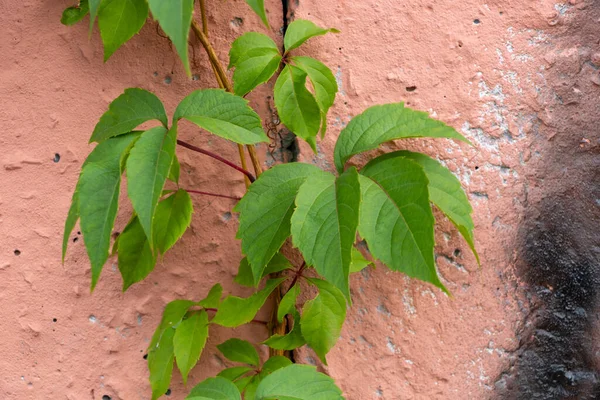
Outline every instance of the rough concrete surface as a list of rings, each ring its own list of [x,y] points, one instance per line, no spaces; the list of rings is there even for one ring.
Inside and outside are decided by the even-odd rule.
[[[249,96],[252,105],[263,115],[275,140],[274,148],[260,147],[266,164],[297,159],[331,169],[335,137],[350,119],[372,104],[402,101],[454,126],[474,143],[474,148],[444,140],[413,140],[387,145],[385,150],[416,148],[438,158],[460,178],[473,205],[481,268],[451,224],[437,212],[436,254],[439,271],[452,296],[379,266],[352,277],[353,303],[337,347],[328,356],[329,365],[318,367],[335,378],[348,399],[591,399],[599,397],[598,271],[599,241],[600,7],[598,0],[460,0],[291,1],[286,19],[307,18],[320,25],[339,28],[343,33],[314,39],[300,51],[323,60],[335,73],[341,90],[330,113],[328,134],[315,157],[303,142],[297,147],[276,120],[266,86]],[[192,227],[147,279],[122,294],[119,272],[109,261],[93,294],[89,292],[90,272],[81,237],[74,231],[65,265],[59,261],[62,229],[80,167],[91,148],[87,143],[94,125],[109,103],[127,87],[138,86],[155,92],[165,103],[169,113],[190,90],[215,86],[203,49],[196,42],[192,56],[193,81],[186,77],[174,51],[152,20],[104,65],[97,30],[88,42],[86,22],[69,28],[59,24],[60,14],[72,1],[0,0],[0,122],[0,238],[0,399],[150,399],[144,353],[165,304],[175,298],[200,299],[216,281],[224,284],[226,293],[249,294],[232,282],[240,259],[232,200],[196,198]],[[249,29],[267,33],[242,0],[209,1],[211,36],[223,61],[234,38]],[[238,195],[245,191],[241,176],[207,159],[178,148],[184,187]],[[267,338],[263,326],[248,326],[237,329],[212,328],[208,346],[188,382],[195,383],[230,365],[216,353],[215,345],[233,336]],[[183,127],[181,137],[236,159],[236,146],[198,133],[190,124]],[[284,8],[280,0],[266,1],[274,38],[280,42]],[[168,399],[183,399],[187,392],[176,372]],[[123,229],[131,209],[123,200],[115,230]],[[297,358],[310,364],[318,359],[309,351],[300,351]],[[360,166],[366,158],[356,157],[353,162]]]

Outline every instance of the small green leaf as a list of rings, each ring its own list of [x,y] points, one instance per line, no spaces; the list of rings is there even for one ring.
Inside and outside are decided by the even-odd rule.
[[[294,309],[292,313],[294,314],[294,325],[292,329],[289,333],[285,335],[275,334],[270,337],[262,343],[274,349],[281,350],[293,350],[302,346],[306,343],[301,331],[300,314]]]
[[[254,370],[253,368],[249,367],[239,366],[241,367],[233,367],[222,370],[218,375],[219,376],[234,382],[246,374]]]
[[[155,212],[153,227],[154,231],[155,247],[163,254],[171,248],[182,236],[190,225],[193,211],[193,206],[192,201],[188,193],[182,189],[179,190],[165,199],[159,202]]]
[[[255,283],[252,270],[248,262],[247,257],[244,257],[240,262],[238,273],[233,281],[243,286],[250,287],[255,287],[259,282]],[[260,281],[261,279],[270,274],[279,272],[288,269],[292,269],[293,267],[287,258],[280,253],[276,253],[263,271]]]
[[[261,369],[261,375],[263,375],[263,378],[275,371],[288,366],[288,365],[292,365],[292,361],[288,358],[283,356],[272,356],[264,363]]]
[[[239,391],[235,385],[230,381],[221,377],[217,377],[215,378],[210,378],[205,380],[193,388],[189,395],[186,398],[186,400],[241,400],[241,396]]]
[[[457,228],[466,241],[476,257],[478,264],[480,261],[474,243],[474,224],[471,216],[472,208],[458,178],[451,172],[437,161],[423,154],[406,151],[397,151],[384,156],[387,158],[400,157],[405,157],[418,163],[423,169],[429,181],[428,187],[430,200],[448,217]]]
[[[234,78],[234,93],[242,97],[259,85],[269,80],[277,70],[282,59],[277,46],[272,39],[265,35],[255,32],[248,32],[236,39],[233,43],[229,54],[230,58],[229,68],[235,67]]]
[[[177,326],[173,340],[175,360],[183,378],[184,384],[186,384],[189,371],[196,365],[205,346],[208,335],[208,314],[203,309],[200,312],[194,313],[188,318],[184,320]]]
[[[96,284],[102,269],[109,255],[110,240],[117,212],[122,170],[122,161],[127,155],[133,143],[138,139],[139,135],[134,133],[117,137],[99,144],[88,157],[83,167],[77,187],[79,202],[80,225],[92,270],[92,291]]]
[[[259,376],[255,375],[245,386],[244,388],[243,395],[244,400],[255,400],[255,393],[258,386],[261,380]],[[239,385],[238,388],[240,387]]]
[[[88,14],[89,10],[88,0],[81,0],[78,6],[73,6],[68,8],[64,10],[61,19],[61,24],[68,26],[73,25],[81,20]]]
[[[147,238],[137,216],[136,216],[128,224],[118,238],[117,252],[118,254],[118,267],[123,279],[123,291],[125,291],[133,284],[141,281],[147,277],[150,272],[154,269],[157,259],[151,249]]]
[[[220,304],[223,289],[220,283],[216,283],[210,290],[208,294],[205,299],[201,300],[198,304],[205,308],[218,308]]]
[[[150,380],[152,391],[152,400],[155,400],[164,395],[169,388],[171,380],[174,361],[174,355],[173,340],[176,330],[170,327],[165,329],[158,342],[148,353],[148,366],[150,373]]]
[[[235,338],[232,338],[217,346],[218,350],[228,359],[231,361],[243,363],[258,367],[260,363],[259,355],[254,346],[247,341]]]
[[[177,184],[179,183],[180,173],[180,164],[177,156],[175,155],[174,154],[173,162],[170,169],[168,177],[169,180]],[[163,190],[163,195],[165,194]]]
[[[238,390],[243,393],[245,389],[255,381],[256,377],[256,375],[249,375],[251,376],[244,377],[234,382]],[[246,394],[244,392],[244,400],[250,400]]]
[[[359,272],[370,265],[373,265],[373,263],[365,258],[359,250],[354,247],[352,249],[352,260],[350,266],[350,273]]]
[[[90,20],[89,33],[90,38],[92,33],[92,32],[96,17],[97,17],[100,6],[102,0],[90,0],[88,1],[89,5]]]
[[[269,28],[269,24],[264,4],[264,0],[246,0],[246,2],[261,19],[264,24],[267,28]]]
[[[247,257],[253,273],[255,283],[259,282],[268,263],[279,250],[290,234],[290,219],[294,209],[294,200],[300,186],[309,175],[322,171],[317,167],[309,164],[293,163],[278,165],[264,172],[250,187],[248,191],[233,211],[240,213],[240,224],[237,234],[237,238],[242,240],[242,251]]]
[[[300,19],[295,19],[287,28],[284,39],[284,46],[286,53],[300,46],[309,39],[316,36],[324,35],[330,32],[335,33],[340,33],[337,29],[332,28],[328,29],[320,28],[311,21]]]
[[[90,142],[101,142],[111,137],[123,134],[128,133],[143,123],[152,120],[157,120],[161,122],[166,129],[168,121],[164,107],[161,101],[152,92],[137,88],[128,88],[118,97],[110,103],[108,111],[103,114],[95,128],[90,140]]]
[[[361,114],[353,118],[350,122],[341,132],[336,143],[334,151],[334,161],[338,172],[342,171],[346,162],[355,154],[375,149],[383,143],[397,139],[421,137],[448,138],[459,140],[469,144],[471,143],[453,128],[439,121],[432,118],[425,112],[418,111],[405,107],[403,103],[393,103],[370,107]]]
[[[102,5],[99,10],[98,15],[98,22],[101,36],[104,46],[104,61],[107,61],[114,52],[122,45],[138,33],[145,23],[148,16],[148,5],[146,0],[102,0]]]
[[[206,89],[204,90],[196,90],[182,100],[176,109],[173,120],[177,121],[182,118],[186,119],[216,135],[240,144],[253,144],[270,141],[263,130],[260,118],[253,109],[249,107],[245,99],[220,89]]]
[[[76,187],[72,196],[71,205],[68,212],[67,218],[65,222],[65,226],[63,235],[62,254],[62,262],[64,263],[66,253],[71,234],[79,218],[79,199],[78,192]]]
[[[175,122],[169,131],[162,127],[157,127],[144,132],[131,151],[127,163],[128,196],[153,249],[155,241],[153,221],[158,202],[171,167],[175,151],[177,134],[177,126]]]
[[[161,321],[154,333],[148,349],[149,352],[155,349],[164,333],[169,329],[175,327],[182,320],[188,309],[196,304],[195,302],[188,300],[174,300],[166,305]]]
[[[148,0],[150,10],[155,20],[159,22],[160,26],[173,43],[183,63],[189,77],[191,74],[188,57],[188,40],[194,6],[194,0],[169,0],[168,2],[163,0]]]
[[[236,327],[250,322],[256,315],[274,289],[285,280],[284,278],[268,280],[265,288],[258,292],[247,298],[242,298],[234,296],[229,296],[223,300],[219,307],[218,311],[211,322],[226,327]]]
[[[290,65],[286,65],[276,81],[274,92],[274,101],[281,120],[286,126],[292,132],[306,141],[316,154],[316,137],[321,127],[321,112],[318,104],[314,96],[306,87],[307,73],[295,66]]]
[[[238,273],[234,279],[234,283],[235,282],[243,286],[250,287],[254,287],[255,285],[251,267],[248,262],[247,257],[244,257],[241,261],[238,269]]]
[[[263,272],[262,277],[289,269],[293,269],[293,265],[290,262],[284,255],[278,252],[273,257],[269,262]]]
[[[315,279],[308,280],[319,289],[319,294],[313,299],[305,303],[300,322],[302,334],[308,344],[316,353],[323,363],[327,364],[325,356],[335,344],[339,338],[346,315],[346,303],[343,293],[338,289],[326,281]]]
[[[279,369],[268,376],[259,384],[255,396],[255,400],[269,400],[273,399],[286,400],[343,400],[342,392],[335,384],[332,378],[324,374],[317,372],[315,367],[306,365],[294,364],[283,368]]]
[[[337,287],[349,298],[350,294],[348,281],[352,250],[356,237],[356,230],[358,225],[360,198],[360,187],[358,179],[358,174],[355,168],[351,168],[336,179],[332,174],[324,172],[310,176],[301,187],[296,198],[296,210],[291,219],[291,229],[294,246],[300,249],[308,265],[314,266],[319,274]]]
[[[409,276],[431,283],[445,290],[437,275],[434,258],[434,220],[429,201],[428,180],[421,166],[406,158],[398,157],[389,159],[374,159],[361,170],[360,182],[362,194],[362,201],[360,211],[359,233],[367,242],[371,254],[393,270],[403,272]]]
[[[300,286],[297,282],[283,297],[281,300],[277,310],[277,317],[279,322],[281,323],[287,314],[292,314],[296,311],[296,307],[295,309],[297,299],[300,293]]]

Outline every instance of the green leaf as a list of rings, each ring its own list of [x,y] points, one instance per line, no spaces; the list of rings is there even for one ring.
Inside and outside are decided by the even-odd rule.
[[[265,288],[258,292],[247,298],[242,298],[234,296],[229,296],[222,301],[216,314],[211,322],[226,327],[236,327],[247,323],[252,320],[263,305],[273,290],[286,279],[280,278],[267,281]]]
[[[352,248],[356,238],[356,230],[358,225],[360,198],[360,187],[358,179],[358,174],[355,168],[351,168],[336,179],[332,174],[324,172],[310,176],[301,187],[296,198],[296,210],[291,219],[291,229],[294,246],[300,249],[307,263],[315,267],[319,274],[337,287],[349,298],[350,294],[348,280]]]
[[[166,129],[168,121],[164,107],[161,101],[152,92],[137,88],[128,88],[118,97],[110,103],[108,111],[103,114],[95,128],[90,140],[90,142],[101,142],[111,137],[123,134],[128,133],[143,123],[152,120],[157,120],[161,122]]]
[[[201,300],[198,304],[205,308],[218,308],[220,304],[223,289],[220,283],[216,283],[210,290],[208,294],[205,299]]]
[[[300,315],[294,308],[293,312],[294,318],[294,325],[292,329],[289,333],[285,335],[275,334],[270,337],[262,343],[274,349],[281,350],[293,350],[302,346],[306,343],[301,331]]]
[[[287,28],[284,39],[284,46],[286,53],[300,46],[309,39],[316,36],[324,35],[330,32],[335,33],[340,33],[337,29],[332,28],[328,29],[320,28],[311,21],[300,19],[295,19]]]
[[[89,7],[90,19],[89,36],[91,37],[92,32],[96,17],[97,17],[100,6],[102,0],[90,0],[88,1]]]
[[[176,109],[173,120],[177,121],[182,118],[186,119],[216,135],[240,144],[253,144],[270,141],[263,130],[260,118],[253,109],[249,107],[245,99],[220,89],[206,89],[204,90],[196,90],[182,100]]]
[[[269,262],[263,272],[262,277],[289,269],[293,269],[294,267],[286,257],[282,254],[278,252],[273,257]]]
[[[180,172],[180,164],[178,158],[175,153],[173,160],[170,171],[169,172],[168,179],[175,183],[179,184]],[[164,194],[164,190],[162,194],[163,196]]]
[[[188,57],[188,40],[194,6],[194,0],[171,0],[167,1],[161,0],[148,0],[150,10],[155,20],[159,22],[160,26],[173,43],[183,63],[189,77],[191,74]]]
[[[118,267],[123,279],[123,291],[125,291],[133,284],[141,281],[147,277],[150,272],[154,269],[157,259],[156,255],[151,251],[150,244],[136,215],[128,224],[118,238],[117,252],[118,254]]]
[[[208,314],[203,309],[200,312],[194,313],[188,318],[182,321],[176,329],[173,340],[175,360],[183,378],[184,384],[186,384],[189,371],[196,365],[205,346],[208,335]]]
[[[298,297],[300,293],[300,286],[297,282],[293,287],[291,287],[281,300],[277,310],[277,317],[279,322],[281,323],[287,314],[293,314],[296,310],[295,306]]]
[[[192,201],[188,193],[182,189],[179,190],[165,199],[160,201],[156,209],[153,223],[155,246],[162,255],[171,248],[182,236],[190,225],[193,211],[193,206]]]
[[[253,273],[255,283],[259,282],[268,263],[279,250],[290,234],[290,219],[294,209],[294,200],[300,186],[309,175],[322,171],[317,167],[309,164],[293,163],[278,165],[264,172],[250,187],[248,191],[233,211],[240,213],[240,224],[237,234],[237,238],[242,240],[242,251],[247,257]]]
[[[246,0],[246,2],[261,19],[267,28],[269,28],[269,24],[268,21],[264,4],[264,0]]]
[[[261,369],[261,374],[263,378],[275,371],[288,366],[288,365],[292,365],[292,361],[288,358],[283,356],[272,356],[264,363]]]
[[[233,367],[222,370],[218,375],[219,376],[231,381],[234,382],[249,372],[253,371],[254,369],[250,367],[238,366],[240,367]]]
[[[300,322],[302,334],[308,344],[315,352],[324,364],[327,364],[325,356],[335,344],[339,338],[346,314],[346,303],[343,293],[329,282],[317,279],[309,279],[309,281],[319,289],[319,294],[313,299],[305,303]]]
[[[153,351],[158,344],[162,336],[167,330],[176,326],[182,320],[188,309],[196,304],[195,302],[188,300],[174,300],[167,304],[163,312],[163,316],[159,325],[155,331],[147,351]]]
[[[255,287],[259,282],[255,283],[252,270],[248,262],[247,257],[244,257],[240,262],[238,273],[233,281],[243,286],[250,287]],[[276,253],[263,271],[260,281],[261,279],[270,274],[279,272],[288,269],[292,269],[293,267],[287,258],[280,253]]]
[[[336,143],[334,151],[334,161],[338,172],[342,171],[346,162],[355,154],[375,149],[383,143],[397,139],[421,137],[444,138],[456,139],[469,144],[471,143],[453,128],[439,121],[432,118],[425,112],[418,111],[405,107],[403,103],[393,103],[370,107],[361,114],[353,118],[350,122],[341,132]]]
[[[232,45],[230,52],[230,61],[229,68],[235,67],[234,78],[234,93],[242,97],[259,85],[269,80],[278,69],[282,58],[276,44],[266,35],[254,32],[249,32],[235,39]]]
[[[157,399],[166,393],[169,388],[171,380],[174,361],[174,356],[173,339],[175,334],[175,330],[169,326],[162,334],[156,346],[153,346],[152,350],[148,352],[148,366],[150,373],[150,380],[152,391],[152,400]]]
[[[255,393],[261,379],[258,375],[256,375],[245,385],[243,395],[244,400],[255,400]],[[239,385],[238,388],[240,387]]]
[[[281,120],[286,126],[292,132],[306,141],[316,154],[316,137],[321,127],[321,112],[318,104],[313,94],[309,92],[306,86],[307,73],[295,66],[290,65],[286,65],[276,81],[274,92],[274,101]]]
[[[234,382],[238,390],[243,393],[246,388],[254,382],[257,376],[256,375],[252,375],[250,376],[244,377]],[[244,400],[251,400],[244,392]]]
[[[269,400],[273,399],[284,400],[343,400],[342,392],[335,384],[332,378],[324,374],[317,372],[315,367],[306,365],[294,364],[277,370],[265,378],[258,386],[255,397],[256,400]]]
[[[232,338],[217,346],[218,350],[230,361],[239,362],[259,367],[260,361],[258,353],[254,346],[247,341],[235,338]]]
[[[81,0],[77,6],[68,7],[68,8],[64,10],[61,19],[61,24],[68,26],[73,25],[81,20],[88,14],[89,10],[88,0]]]
[[[177,133],[177,125],[175,122],[169,131],[162,127],[157,127],[144,132],[131,151],[127,163],[128,196],[153,249],[154,247],[154,234],[153,221],[158,202],[171,167],[175,152]],[[172,235],[167,238],[172,239]]]
[[[186,400],[241,400],[241,396],[239,391],[235,385],[230,381],[221,377],[217,377],[215,378],[210,378],[205,380],[193,388],[189,395],[186,398]]]
[[[361,170],[360,182],[362,194],[362,200],[360,212],[359,232],[362,238],[366,240],[371,254],[393,270],[401,271],[410,276],[431,283],[445,290],[437,275],[434,258],[434,219],[429,201],[428,180],[421,166],[415,162],[405,158],[394,158],[374,159]]]
[[[292,61],[308,75],[314,89],[315,97],[321,111],[322,116],[321,131],[321,137],[323,137],[327,126],[326,119],[327,114],[331,106],[333,105],[338,88],[336,80],[330,69],[325,65],[319,61],[310,57],[299,56],[292,57]]]
[[[97,145],[84,164],[77,187],[79,202],[80,225],[92,270],[92,291],[97,282],[104,264],[108,258],[111,236],[117,212],[122,170],[122,160],[126,157],[129,150],[139,135],[134,133],[113,138]]]
[[[384,158],[405,157],[419,164],[423,169],[428,179],[429,183],[428,188],[430,201],[434,203],[452,222],[457,228],[466,241],[476,257],[478,264],[480,261],[474,243],[474,224],[471,216],[472,208],[458,178],[451,172],[437,161],[423,154],[406,151],[400,151],[387,154]]]
[[[66,253],[71,234],[79,218],[79,199],[77,187],[76,187],[72,196],[71,205],[68,212],[67,218],[65,222],[65,226],[63,235],[62,254],[62,263],[64,263]]]
[[[114,52],[122,45],[138,33],[145,23],[148,16],[148,5],[146,0],[103,0],[98,13],[98,23],[102,40],[104,45],[104,61],[107,61]]]
[[[255,285],[251,267],[248,262],[247,257],[244,257],[241,261],[238,269],[238,273],[234,279],[234,283],[235,282],[243,286],[250,287],[254,287]]]
[[[352,260],[350,266],[350,273],[359,272],[370,265],[373,265],[373,263],[365,258],[359,250],[354,247],[352,249]]]

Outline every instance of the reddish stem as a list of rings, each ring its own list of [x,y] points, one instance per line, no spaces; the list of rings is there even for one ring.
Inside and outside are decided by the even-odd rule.
[[[254,319],[249,322],[258,323],[263,325],[267,325],[267,322],[265,321],[260,320],[256,319]],[[204,308],[204,310],[209,311],[216,312],[219,310],[215,308]]]
[[[306,266],[306,262],[304,261],[300,268],[297,270],[295,275],[286,293],[294,287],[298,280],[302,275],[302,273]]]
[[[246,175],[251,182],[255,182],[255,177],[248,171],[240,167],[226,159],[216,154],[183,141],[178,139],[177,144],[181,146],[202,154],[204,154],[217,160],[233,168]]]
[[[189,193],[211,196],[216,197],[225,198],[239,201],[241,198],[239,197],[224,195],[213,193],[201,191],[187,189],[183,189]]]

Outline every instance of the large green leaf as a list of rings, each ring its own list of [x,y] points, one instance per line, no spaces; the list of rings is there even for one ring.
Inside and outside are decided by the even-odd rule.
[[[129,223],[118,238],[118,267],[123,279],[123,291],[125,291],[133,284],[141,281],[147,277],[150,272],[154,269],[157,259],[156,254],[152,252],[150,245],[138,218],[136,215]]]
[[[204,90],[196,90],[182,100],[178,106],[173,117],[174,121],[184,118],[194,123],[200,127],[216,135],[240,144],[253,144],[270,141],[263,130],[260,118],[253,109],[249,107],[245,99],[220,89],[206,89]]]
[[[421,166],[415,162],[405,158],[393,158],[375,159],[361,170],[360,182],[362,194],[362,200],[360,212],[359,232],[362,238],[367,241],[371,254],[392,269],[433,284],[445,290],[437,275],[434,258],[434,219],[429,201],[428,180]]]
[[[90,142],[101,142],[111,137],[130,132],[141,124],[151,120],[158,120],[167,128],[168,120],[164,107],[161,101],[152,92],[137,88],[128,88],[118,97],[110,103],[108,111],[103,114],[95,128],[90,140]]]
[[[346,315],[346,303],[343,293],[329,282],[317,279],[309,279],[309,281],[319,289],[319,294],[313,299],[305,303],[300,322],[302,334],[308,344],[326,365],[326,355],[335,344],[339,338]]]
[[[264,0],[246,0],[246,2],[261,19],[263,23],[264,23],[266,27],[269,27],[269,25],[264,4]]]
[[[108,60],[113,53],[122,45],[138,33],[145,23],[148,16],[148,5],[146,0],[103,0],[98,13],[98,23],[102,40],[104,45],[104,61]]]
[[[418,111],[405,107],[403,103],[394,103],[370,107],[361,114],[353,118],[350,122],[340,133],[334,151],[334,159],[337,170],[341,173],[346,162],[354,155],[366,151],[375,149],[383,143],[396,139],[422,137],[443,138],[456,139],[470,144],[471,143],[454,129],[440,121],[433,119],[425,112]]]
[[[150,351],[154,350],[164,333],[169,329],[174,327],[182,320],[188,309],[196,304],[195,302],[188,300],[174,300],[167,304],[164,309],[161,321],[154,333],[148,349]]]
[[[217,346],[218,350],[228,359],[231,361],[243,363],[258,367],[260,363],[260,361],[258,353],[254,346],[247,341],[235,338],[233,338],[224,342]]]
[[[317,372],[315,367],[306,365],[294,364],[275,371],[265,378],[259,385],[256,391],[255,400],[270,400],[274,399],[283,400],[343,400],[342,392],[335,384],[332,378],[324,374]]]
[[[338,88],[336,80],[330,69],[325,65],[319,61],[310,57],[299,56],[292,57],[292,61],[300,68],[307,73],[314,89],[315,98],[318,104],[322,114],[321,131],[321,136],[324,136],[327,125],[326,116],[331,106],[333,105]]]
[[[160,201],[156,209],[154,220],[154,239],[156,248],[163,254],[171,248],[182,236],[190,225],[193,211],[193,206],[192,201],[188,193],[182,189],[179,190],[165,199]]]
[[[190,393],[186,398],[186,400],[241,400],[241,396],[239,391],[235,385],[230,381],[222,377],[216,377],[207,379],[194,387]]]
[[[398,151],[386,155],[381,158],[405,157],[418,163],[423,169],[428,179],[429,183],[428,187],[430,200],[448,217],[457,228],[466,241],[473,252],[478,262],[480,261],[474,245],[474,224],[471,215],[473,210],[458,178],[451,172],[437,161],[423,154],[406,151]]]
[[[154,231],[153,222],[157,205],[172,164],[176,145],[177,131],[177,125],[175,122],[169,131],[162,127],[157,127],[144,132],[131,151],[127,163],[128,195],[152,248],[154,248]]]
[[[148,366],[150,373],[149,379],[151,384],[152,392],[152,400],[155,400],[165,394],[169,388],[171,380],[174,361],[174,354],[173,339],[176,332],[171,326],[164,331],[156,345],[152,347],[148,354]]]
[[[233,210],[240,213],[240,224],[237,234],[237,238],[242,240],[242,251],[247,257],[253,273],[255,284],[259,282],[268,263],[279,250],[290,234],[290,219],[294,209],[294,201],[300,186],[309,175],[322,171],[317,167],[309,164],[293,163],[278,165],[264,172],[250,187],[247,193]]]
[[[312,37],[324,35],[330,32],[335,33],[340,33],[337,29],[332,28],[326,29],[319,27],[310,21],[301,19],[295,19],[287,28],[284,39],[284,45],[286,53],[302,45],[306,41]]]
[[[103,266],[108,258],[111,235],[117,212],[122,170],[122,160],[126,157],[131,146],[140,135],[133,133],[113,138],[97,145],[84,164],[76,190],[79,204],[80,225],[92,270],[92,291],[96,284]]]
[[[296,209],[291,219],[291,230],[293,243],[302,253],[307,264],[314,266],[320,275],[337,287],[349,298],[348,278],[353,244],[355,242],[359,216],[360,196],[360,187],[358,179],[358,174],[355,168],[351,168],[336,179],[332,174],[324,172],[308,177],[299,190],[296,199]]]
[[[294,318],[294,323],[293,327],[291,331],[285,335],[275,334],[270,337],[262,343],[274,349],[281,350],[293,350],[302,346],[307,343],[301,332],[300,315],[294,308],[293,312]]]
[[[230,52],[230,61],[229,68],[235,67],[234,78],[234,93],[242,97],[259,85],[269,80],[278,69],[282,58],[276,44],[266,35],[254,32],[249,32],[235,39],[232,45]]]
[[[63,235],[62,254],[62,262],[64,263],[66,253],[71,234],[79,218],[79,197],[77,187],[76,187],[73,193],[71,203],[65,223],[64,231]]]
[[[188,58],[188,40],[194,6],[194,0],[171,0],[167,1],[161,0],[148,0],[149,6],[154,19],[158,21],[162,29],[172,41],[183,63],[188,75],[191,75]]]
[[[185,319],[177,326],[173,340],[174,353],[177,364],[183,378],[184,384],[186,384],[189,371],[196,365],[205,346],[208,335],[208,316],[206,311],[202,310],[189,316],[189,318]]]
[[[222,301],[216,314],[211,322],[226,327],[236,327],[250,322],[256,315],[274,289],[285,280],[284,278],[268,280],[265,288],[247,298],[242,298],[234,296],[229,296]]]
[[[312,148],[316,153],[316,137],[321,126],[321,112],[318,104],[314,96],[306,87],[307,73],[295,66],[290,65],[286,65],[277,80],[274,90],[274,100],[280,119],[291,132],[304,139]]]
[[[78,22],[82,19],[87,15],[89,11],[89,7],[88,0],[81,0],[78,5],[79,6],[74,6],[66,8],[63,12],[61,19],[61,23],[68,26],[72,25]]]

